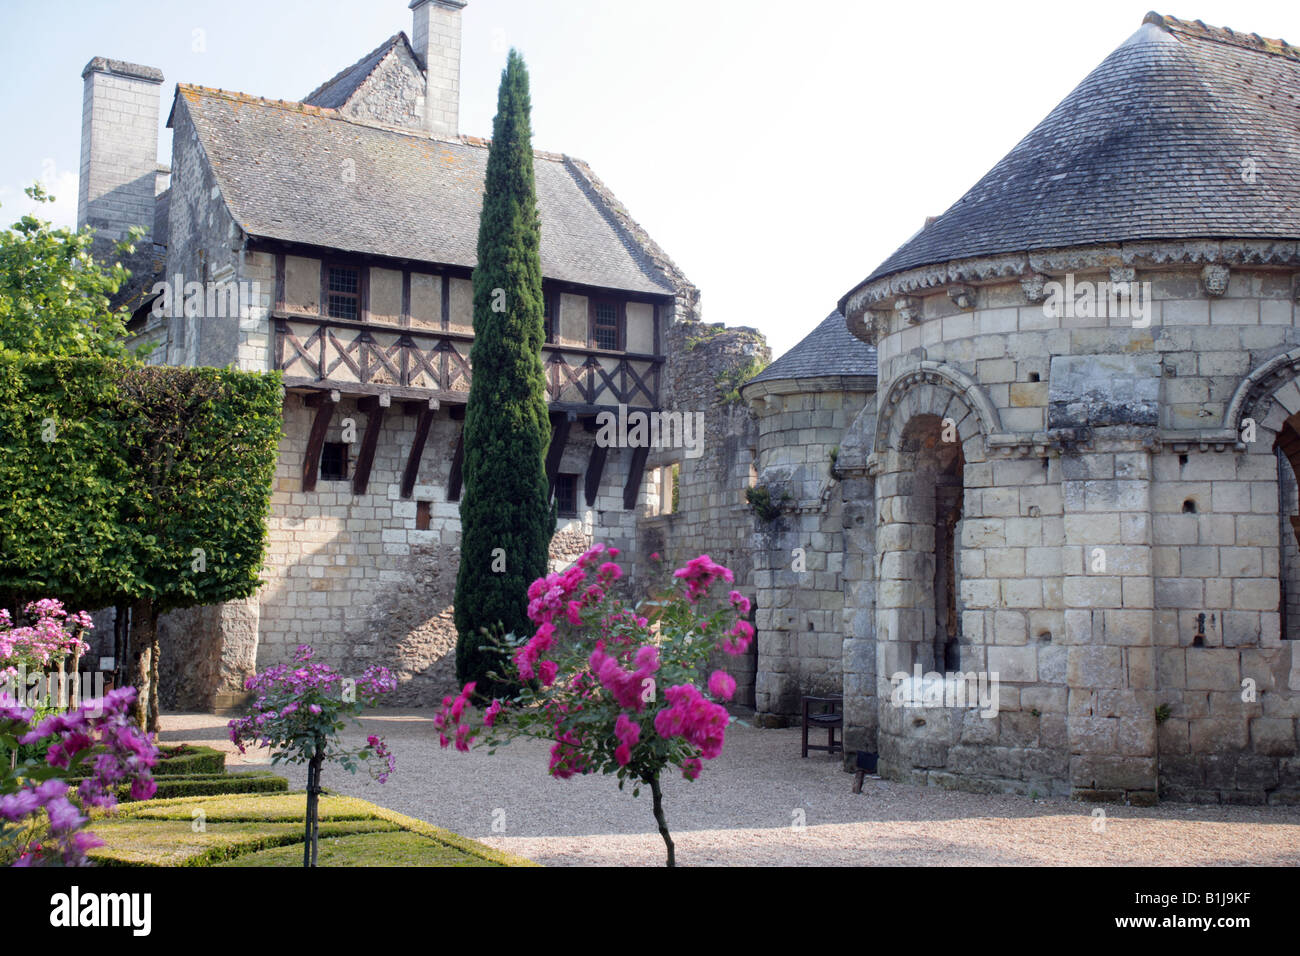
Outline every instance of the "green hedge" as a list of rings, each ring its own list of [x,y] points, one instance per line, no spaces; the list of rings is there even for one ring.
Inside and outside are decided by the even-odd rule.
[[[199,774],[219,774],[224,772],[226,757],[223,752],[209,747],[187,745],[181,748],[163,749],[163,756],[153,770],[154,777],[173,776],[193,776]]]
[[[100,359],[0,356],[0,553],[0,599],[10,604],[33,597],[59,597],[76,608],[108,606],[136,599],[152,599],[156,612],[247,597],[256,591],[266,540],[265,522],[281,432],[282,391],[278,374],[207,368],[169,368]]]

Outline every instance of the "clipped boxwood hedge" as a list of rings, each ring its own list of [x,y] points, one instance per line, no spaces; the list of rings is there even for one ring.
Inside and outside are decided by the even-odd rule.
[[[165,776],[156,779],[157,787],[155,798],[161,799],[210,795],[286,792],[289,788],[288,779],[263,772],[258,773],[214,774],[177,777]]]
[[[202,746],[187,745],[176,748],[162,748],[162,757],[152,772],[155,777],[170,776],[184,776],[188,777],[200,774],[219,774],[225,771],[226,754],[213,748]]]
[[[305,793],[287,793],[163,799],[123,805],[110,817],[94,810],[91,828],[107,845],[90,851],[92,860],[99,865],[124,866],[301,865]],[[320,804],[321,863],[328,866],[538,866],[534,862],[492,848],[443,829],[356,798],[325,795]]]

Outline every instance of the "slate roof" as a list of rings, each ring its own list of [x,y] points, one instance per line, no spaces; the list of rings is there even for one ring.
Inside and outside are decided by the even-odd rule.
[[[768,381],[835,376],[877,376],[877,350],[858,339],[849,332],[843,315],[836,309],[799,342],[746,384]]]
[[[327,108],[336,109],[344,105],[352,95],[365,81],[393,47],[404,42],[410,50],[409,42],[403,32],[399,32],[351,66],[342,71],[310,93],[302,102],[306,104]]]
[[[448,141],[418,133],[364,124],[325,108],[179,84],[176,103],[184,103],[231,215],[249,235],[358,253],[473,268],[474,264],[488,142],[470,136]],[[632,292],[672,295],[675,287],[653,260],[646,243],[637,242],[584,164],[570,157],[538,152],[535,179],[542,230],[541,259],[545,278]]]
[[[958,259],[1058,247],[1129,241],[1227,238],[1294,239],[1300,236],[1300,50],[1283,42],[1150,13],[1138,31],[1110,55],[1032,131],[955,204],[894,252],[862,284],[904,270]],[[1243,176],[1246,161],[1254,160],[1254,182]]]

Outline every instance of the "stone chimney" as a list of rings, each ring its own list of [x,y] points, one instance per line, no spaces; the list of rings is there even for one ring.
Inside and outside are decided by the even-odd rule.
[[[413,12],[412,45],[426,76],[424,111],[426,129],[435,135],[453,137],[459,134],[458,122],[461,42],[461,11],[466,5],[466,0],[412,0],[410,7]]]
[[[110,256],[113,242],[125,237],[131,226],[143,226],[150,235],[136,246],[136,258],[124,263],[137,276],[150,268],[153,238],[164,243],[168,237],[152,237],[155,221],[155,198],[163,173],[157,159],[160,92],[163,74],[154,68],[96,56],[81,73],[84,82],[77,227],[88,225],[97,230],[95,249],[97,257]]]

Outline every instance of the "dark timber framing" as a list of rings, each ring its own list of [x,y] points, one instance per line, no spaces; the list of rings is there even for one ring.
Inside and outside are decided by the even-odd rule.
[[[407,499],[411,498],[417,478],[420,462],[437,406],[436,401],[431,401],[428,407],[420,410],[415,436],[408,456],[401,483],[401,497]]]
[[[547,454],[545,465],[546,475],[548,482],[548,495],[553,494],[555,484],[555,480],[567,442],[571,424],[576,416],[570,412],[554,412],[550,413],[551,429],[551,439]]]
[[[644,478],[646,462],[650,451],[648,444],[636,447],[633,452],[628,476],[624,490],[624,510],[631,510],[636,507],[641,486]]]
[[[447,494],[449,501],[459,501],[461,495],[464,448],[463,426],[458,435],[449,472]]]
[[[585,499],[588,507],[594,507],[603,475],[608,453],[608,447],[597,443],[593,445],[585,477]]]
[[[358,410],[367,415],[367,423],[356,465],[353,481],[353,493],[359,495],[366,492],[376,450],[379,433],[381,429],[386,409],[380,397],[367,397],[358,402]]]
[[[315,490],[319,472],[320,459],[335,403],[332,395],[326,391],[307,396],[304,400],[304,406],[316,408],[304,458],[302,488],[304,492],[311,492]]]

